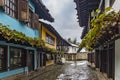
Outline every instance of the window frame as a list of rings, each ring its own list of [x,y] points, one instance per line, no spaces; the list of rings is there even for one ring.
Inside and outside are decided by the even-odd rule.
[[[7,59],[7,46],[0,45],[0,50],[1,48],[0,53],[0,60],[1,64],[0,62],[0,69],[1,67],[0,73],[8,70],[7,67],[7,62],[8,64]],[[1,54],[2,48],[3,50],[4,53]]]
[[[35,28],[33,26],[33,13],[34,13],[31,9],[29,5],[29,20],[27,26],[31,28]]]
[[[17,14],[18,16],[18,8],[17,10],[18,6],[18,0],[5,0],[4,2],[5,6],[4,4],[5,13],[12,17],[17,19],[18,18]]]
[[[26,54],[24,53],[24,49],[20,48],[12,47],[10,47],[10,70],[13,70],[19,68],[27,66],[26,65],[26,61],[23,60],[27,60],[25,58]],[[17,53],[15,53],[17,51],[19,52]],[[11,50],[12,48],[13,52]],[[19,50],[20,51],[18,51],[18,50]],[[14,51],[15,51],[15,52],[14,52]]]
[[[47,43],[54,46],[55,44],[55,38],[54,38],[50,35],[47,33],[46,34],[46,43]]]

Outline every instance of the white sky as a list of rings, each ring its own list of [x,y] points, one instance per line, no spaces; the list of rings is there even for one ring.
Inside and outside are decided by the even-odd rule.
[[[79,42],[81,41],[80,37],[82,32],[82,28],[80,26],[79,28],[79,23],[76,21],[78,21],[77,18],[77,11],[75,10],[76,6],[76,3],[75,5],[74,0],[42,0],[45,5],[49,10],[49,12],[55,20],[55,22],[51,23],[50,23],[60,34],[63,38],[68,39],[70,37],[72,39],[77,38],[78,43]]]

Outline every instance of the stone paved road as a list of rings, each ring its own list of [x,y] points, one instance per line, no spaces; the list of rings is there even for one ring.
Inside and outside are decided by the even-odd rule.
[[[93,70],[87,66],[87,61],[76,61],[78,62],[68,61],[70,62],[66,62],[66,64],[62,66],[58,66],[47,72],[41,75],[40,75],[37,77],[31,80],[98,80],[97,76]]]
[[[62,73],[62,74],[59,75],[56,80],[98,80],[97,75],[92,71],[94,70],[90,70],[92,69],[87,66],[87,61],[78,61],[76,62],[67,62],[67,65],[64,69]]]

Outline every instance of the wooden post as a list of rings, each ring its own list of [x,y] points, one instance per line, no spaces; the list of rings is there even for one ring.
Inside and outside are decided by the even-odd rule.
[[[110,60],[110,56],[111,54],[109,50],[110,50],[109,47],[109,43],[107,46],[107,76],[110,77],[110,65],[111,67]]]

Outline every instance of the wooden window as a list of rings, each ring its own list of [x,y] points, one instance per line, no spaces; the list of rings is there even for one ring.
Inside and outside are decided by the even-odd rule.
[[[29,9],[29,19],[28,26],[32,28],[33,28],[33,13],[31,9]]]
[[[5,12],[12,17],[17,18],[17,0],[5,0]]]
[[[29,9],[29,19],[28,26],[34,29],[38,29],[39,25],[39,18],[37,14],[33,13],[31,9]]]
[[[4,46],[0,46],[0,72],[8,71],[7,70],[7,48]]]
[[[39,19],[38,15],[34,13],[30,10],[29,13],[29,23],[30,25],[29,26],[34,29],[38,29],[39,25]]]
[[[22,49],[11,47],[10,50],[10,68],[11,70],[14,69],[22,67],[26,65],[26,54],[25,54],[23,49]]]
[[[54,38],[47,33],[46,36],[46,42],[51,45],[54,45]]]
[[[0,0],[0,6],[2,6],[3,8],[4,4],[4,0]]]
[[[39,16],[38,15],[34,13],[33,16],[33,28],[38,29],[39,25]]]
[[[27,22],[29,21],[29,6],[27,1],[25,0],[19,0],[18,5],[18,10],[19,8],[18,13],[18,17],[20,21]],[[15,1],[16,1],[17,0],[15,0]]]

